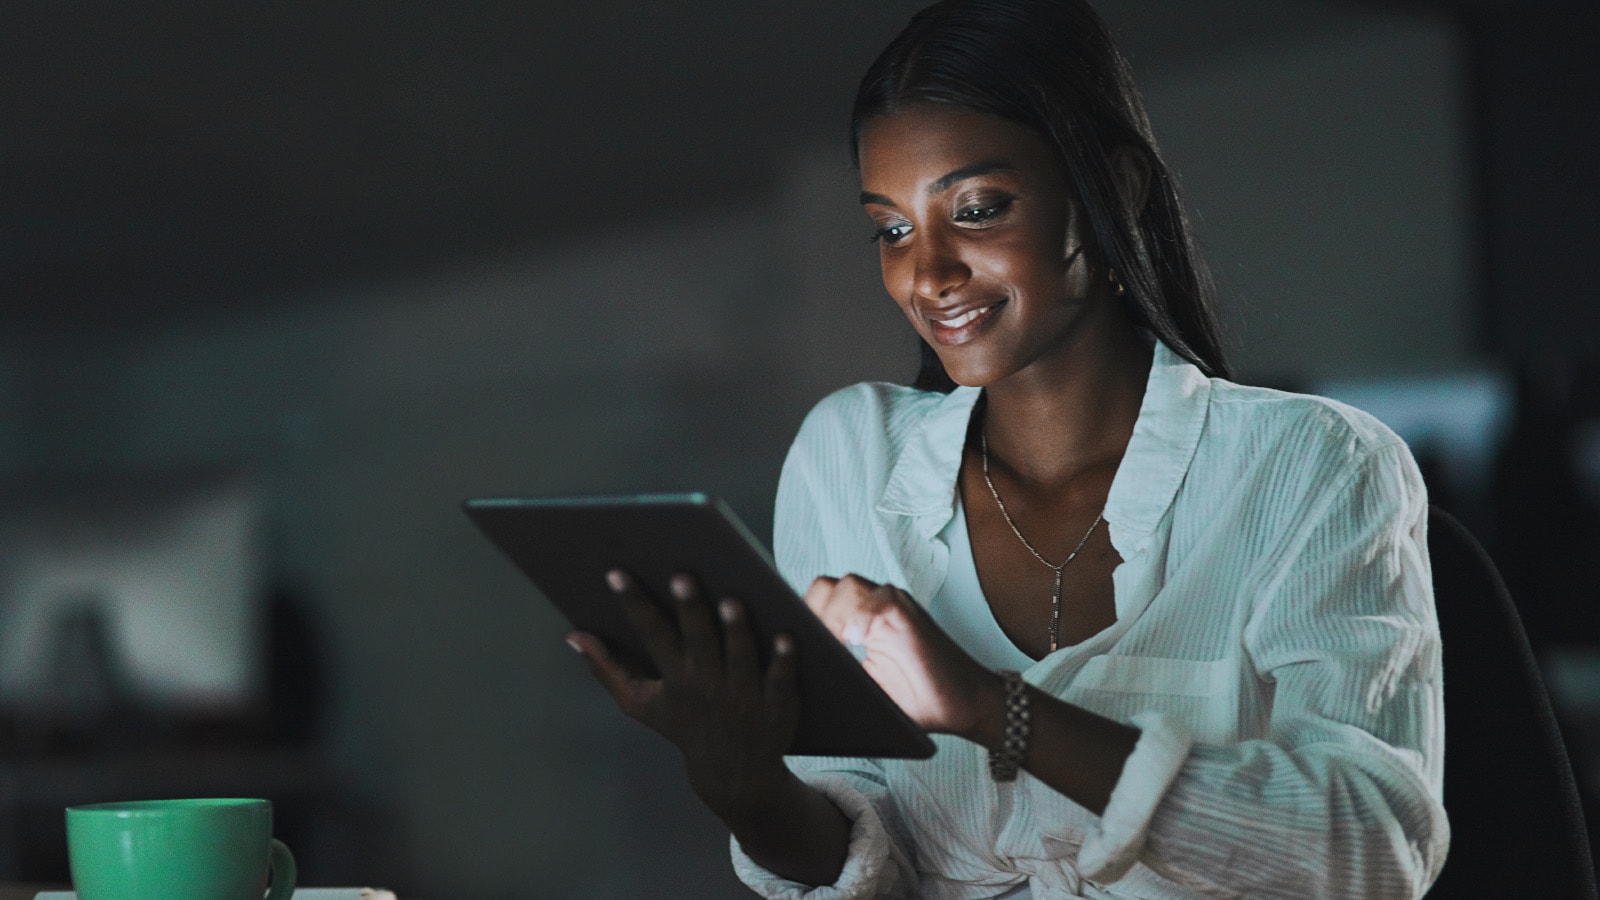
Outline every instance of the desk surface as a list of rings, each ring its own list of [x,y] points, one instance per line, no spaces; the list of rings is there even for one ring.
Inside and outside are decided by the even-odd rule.
[[[0,883],[0,900],[32,900],[37,893],[44,890],[57,890],[68,889],[63,885],[37,884],[33,885],[10,883]]]

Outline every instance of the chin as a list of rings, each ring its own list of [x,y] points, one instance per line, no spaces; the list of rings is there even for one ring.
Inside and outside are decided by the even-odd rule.
[[[965,364],[954,364],[948,360],[942,360],[946,373],[957,385],[981,388],[991,386],[1011,374],[1011,370],[990,365],[974,364],[970,361]]]

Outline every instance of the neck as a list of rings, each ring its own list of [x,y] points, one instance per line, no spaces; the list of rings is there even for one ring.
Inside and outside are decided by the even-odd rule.
[[[1091,469],[1120,462],[1138,417],[1151,360],[1151,351],[1132,326],[1115,315],[1100,328],[1083,329],[1068,345],[1029,368],[985,389],[983,426],[992,466],[1024,486],[1045,490],[1062,486]]]

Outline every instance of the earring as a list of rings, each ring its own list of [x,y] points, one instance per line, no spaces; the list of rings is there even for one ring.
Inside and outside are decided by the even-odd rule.
[[[1115,297],[1123,297],[1126,293],[1126,289],[1123,283],[1120,281],[1114,268],[1108,269],[1108,281],[1113,285]]]

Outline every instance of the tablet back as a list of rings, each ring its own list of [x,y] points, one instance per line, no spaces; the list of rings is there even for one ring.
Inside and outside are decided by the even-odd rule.
[[[628,497],[526,498],[472,499],[463,504],[467,514],[577,628],[600,636],[617,657],[641,674],[655,674],[648,654],[603,576],[613,567],[627,569],[659,604],[669,620],[675,618],[666,587],[671,576],[682,571],[696,576],[710,598],[733,596],[743,601],[766,667],[775,635],[791,634],[797,646],[800,722],[790,755],[926,758],[934,753],[934,743],[888,697],[786,583],[763,548],[723,504],[700,493]]]

